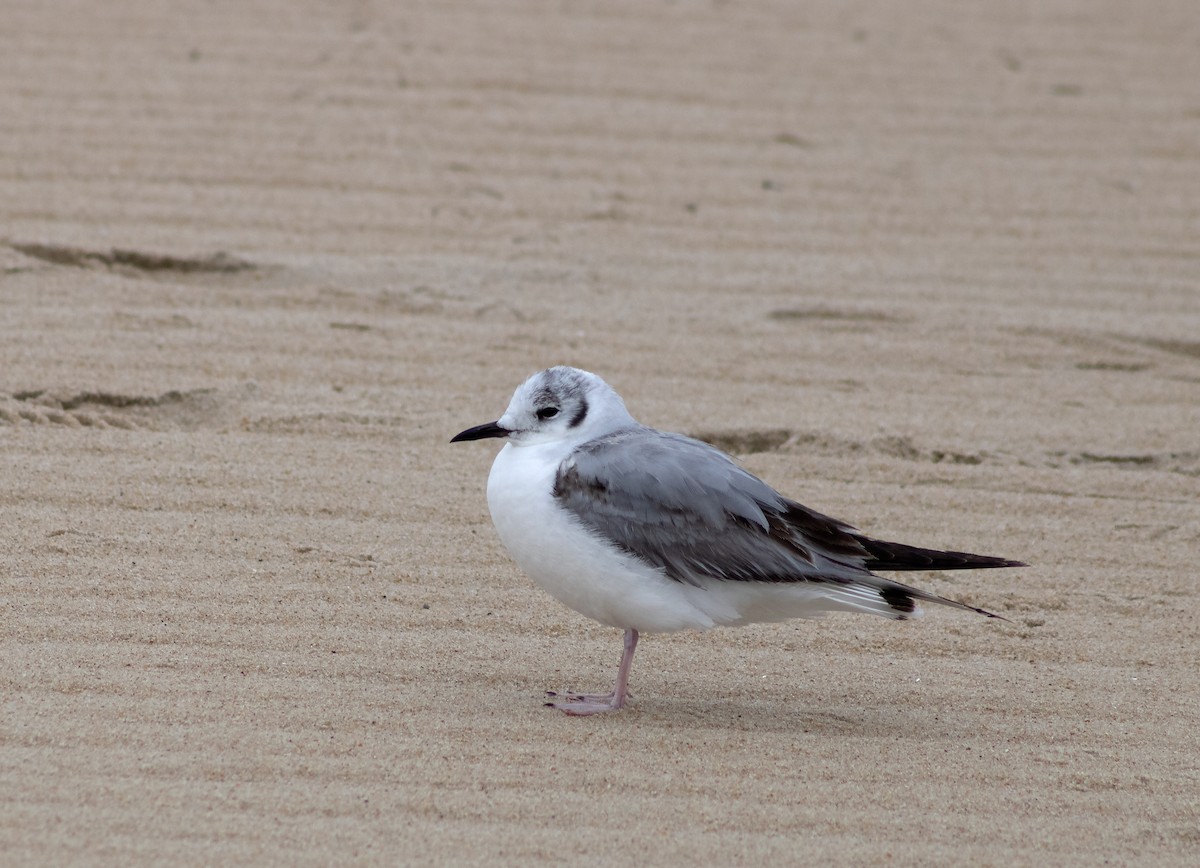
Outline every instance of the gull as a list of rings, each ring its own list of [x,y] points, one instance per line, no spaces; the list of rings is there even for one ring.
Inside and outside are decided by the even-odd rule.
[[[569,608],[601,623],[624,631],[624,647],[614,688],[609,694],[547,692],[549,706],[575,716],[617,710],[627,705],[630,669],[640,634],[817,617],[831,611],[859,612],[903,621],[920,614],[919,602],[935,603],[1000,619],[996,614],[875,575],[871,571],[942,570],[1025,566],[1021,562],[963,552],[932,550],[872,539],[846,524],[786,498],[721,451],[702,441],[638,424],[621,398],[599,375],[561,365],[535,373],[517,388],[500,419],[460,431],[450,442],[504,438],[487,480],[487,503],[499,537],[519,567],[537,584]]]

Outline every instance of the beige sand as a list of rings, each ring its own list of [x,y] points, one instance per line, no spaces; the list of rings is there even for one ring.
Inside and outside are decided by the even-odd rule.
[[[4,525],[0,849],[4,864],[522,864],[532,859],[724,865],[778,863],[1187,864],[1200,846],[1197,552],[1200,545],[1200,23],[1195,3],[955,3],[49,3],[14,0],[0,28],[0,501]],[[1008,624],[941,610],[908,625],[854,617],[644,639],[634,666],[631,710],[581,721],[542,708],[545,688],[608,688],[620,637],[560,607],[518,574],[492,532],[483,493],[494,444],[447,445],[453,432],[497,416],[521,377],[558,361],[600,371],[648,424],[716,438],[791,496],[885,538],[1027,559],[1030,570],[911,576],[918,585],[1005,613]]]

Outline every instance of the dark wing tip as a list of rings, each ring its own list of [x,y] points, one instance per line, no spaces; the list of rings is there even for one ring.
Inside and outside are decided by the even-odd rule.
[[[1010,559],[963,552],[926,549],[859,536],[855,538],[869,556],[862,565],[870,570],[895,571],[918,570],[946,570],[1024,567],[1026,563]]]

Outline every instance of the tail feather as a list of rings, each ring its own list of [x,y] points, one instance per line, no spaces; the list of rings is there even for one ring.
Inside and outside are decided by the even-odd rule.
[[[824,586],[829,597],[837,601],[840,608],[872,614],[896,620],[906,620],[921,615],[920,603],[931,603],[968,611],[999,620],[1009,620],[1002,616],[990,611],[878,576],[865,575],[841,584],[833,583]]]
[[[880,590],[880,595],[884,601],[897,615],[892,617],[905,617],[914,612],[918,600],[974,612],[987,617],[1002,620],[1009,620],[1002,616],[987,610],[898,583],[885,580]]]
[[[856,539],[869,555],[863,563],[864,568],[873,571],[951,570],[1017,567],[1027,566],[1022,562],[1001,558],[962,552],[927,549],[862,537]],[[879,595],[898,619],[907,617],[916,609],[916,601],[935,603],[975,612],[993,619],[1008,620],[995,613],[886,579],[880,579]]]

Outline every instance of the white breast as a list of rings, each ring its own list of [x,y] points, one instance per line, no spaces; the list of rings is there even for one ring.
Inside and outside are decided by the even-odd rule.
[[[556,472],[562,456],[562,443],[518,447],[507,443],[498,455],[489,476],[487,492],[490,511],[499,536],[518,565],[536,583],[562,603],[588,617],[617,628],[653,632],[712,627],[718,622],[691,600],[687,587],[665,577],[662,573],[594,536],[558,504],[552,493]]]

